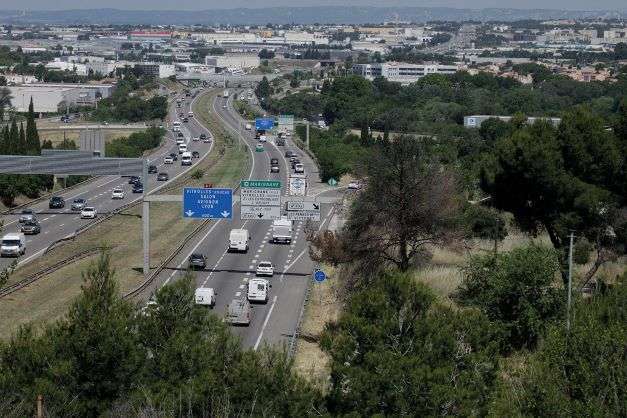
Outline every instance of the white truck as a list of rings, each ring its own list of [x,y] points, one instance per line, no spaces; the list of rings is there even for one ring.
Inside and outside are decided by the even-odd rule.
[[[188,166],[192,165],[192,153],[188,151],[184,152],[183,152],[181,156],[181,165],[184,166]]]
[[[231,229],[229,237],[229,244],[228,251],[247,252],[248,250],[250,237],[247,229]]]
[[[293,222],[285,218],[281,218],[273,221],[272,228],[272,243],[283,243],[290,244],[292,240]]]
[[[0,256],[5,257],[18,257],[25,254],[26,248],[25,242],[25,237],[23,233],[10,233],[5,235],[4,235],[0,244]]]
[[[223,94],[223,98],[227,99],[229,96],[229,92],[228,90],[224,90]]]
[[[216,295],[214,289],[212,288],[200,287],[195,290],[195,304],[199,305],[203,305],[211,307],[215,306],[216,299]]]

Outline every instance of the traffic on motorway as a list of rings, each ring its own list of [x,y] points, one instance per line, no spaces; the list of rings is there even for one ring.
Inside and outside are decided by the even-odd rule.
[[[256,349],[263,343],[275,344],[283,341],[294,331],[314,266],[308,256],[304,229],[305,221],[293,221],[283,218],[275,220],[241,220],[238,215],[241,210],[241,203],[235,201],[233,211],[235,215],[231,221],[219,220],[212,223],[205,234],[189,243],[159,275],[156,281],[158,287],[183,277],[187,271],[191,271],[196,281],[195,302],[213,309],[229,323],[235,326],[233,331],[240,336],[244,345]],[[216,115],[222,124],[238,135],[248,148],[251,159],[250,170],[245,180],[280,180],[282,197],[288,195],[288,181],[290,176],[297,175],[318,183],[316,166],[308,155],[294,145],[289,130],[272,136],[269,132],[257,131],[234,111],[232,104],[234,95],[242,92],[228,90],[214,98],[211,111]],[[313,227],[321,227],[329,220],[329,207],[322,210],[321,223],[312,223]]]
[[[0,243],[0,269],[6,268],[17,259],[18,265],[24,264],[43,254],[53,243],[72,236],[79,230],[118,209],[141,199],[144,192],[156,191],[192,168],[196,161],[208,154],[212,147],[212,134],[193,119],[192,106],[193,98],[182,96],[178,104],[172,104],[169,117],[172,122],[172,127],[166,134],[164,143],[147,157],[149,178],[145,186],[139,177],[122,178],[115,176],[98,177],[76,187],[58,192],[47,201],[41,201],[5,216],[2,241]],[[178,116],[182,111],[186,112],[188,122],[182,123]],[[194,142],[193,138],[204,138]]]

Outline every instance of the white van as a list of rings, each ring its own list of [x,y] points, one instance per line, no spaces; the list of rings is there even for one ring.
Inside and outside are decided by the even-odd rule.
[[[272,243],[283,243],[290,244],[292,239],[292,231],[293,233],[292,225],[292,221],[284,218],[273,221],[272,228]]]
[[[248,251],[250,237],[247,229],[232,229],[230,233],[229,240],[229,251],[246,252]]]
[[[258,302],[267,303],[268,299],[269,281],[266,279],[254,278],[249,280],[248,284],[247,297],[248,301],[253,302]]]
[[[187,166],[192,165],[192,153],[190,152],[183,152],[182,156],[181,157],[181,165],[183,166]]]
[[[216,299],[216,295],[214,289],[210,288],[200,287],[195,290],[195,304],[199,305],[203,305],[211,307],[215,306]]]
[[[183,153],[187,152],[187,145],[185,144],[179,144],[179,149],[178,147],[179,154],[183,154]]]
[[[245,129],[248,130],[252,130],[252,125],[249,123],[248,122],[245,126]]]
[[[194,115],[193,111],[189,111],[188,114],[188,118],[193,118],[194,116]]]
[[[20,233],[9,233],[4,236],[0,244],[0,256],[5,257],[18,257],[25,254],[26,247],[25,244],[25,238],[24,234]]]
[[[267,136],[265,135],[260,135],[259,140],[259,142],[267,142]]]

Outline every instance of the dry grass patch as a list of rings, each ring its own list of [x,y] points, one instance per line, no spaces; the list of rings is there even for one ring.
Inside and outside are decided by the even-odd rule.
[[[71,140],[75,142],[78,147],[79,143],[79,139],[81,130],[77,129],[68,129],[64,130],[53,130],[39,129],[39,135],[41,140],[51,140],[54,146],[55,146],[63,142],[64,138],[64,134],[67,140]],[[108,142],[114,139],[122,137],[126,137],[135,132],[143,131],[146,129],[103,129],[105,142]]]
[[[324,391],[328,386],[328,379],[330,371],[330,360],[327,354],[322,351],[316,341],[324,329],[327,323],[337,320],[341,313],[342,307],[338,297],[337,286],[336,269],[327,266],[323,269],[328,272],[330,279],[322,283],[311,284],[311,290],[301,328],[301,337],[297,342],[297,347],[294,359],[294,369],[302,376]]]

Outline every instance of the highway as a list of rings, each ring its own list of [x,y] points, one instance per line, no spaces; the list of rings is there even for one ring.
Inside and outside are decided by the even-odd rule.
[[[132,185],[128,184],[128,179],[117,176],[103,176],[71,189],[54,194],[64,198],[66,203],[64,209],[48,209],[48,200],[37,203],[29,208],[34,210],[41,225],[41,233],[37,235],[26,235],[26,254],[18,259],[18,266],[28,262],[42,255],[46,248],[58,240],[72,235],[77,229],[95,220],[80,219],[79,212],[74,212],[70,210],[72,201],[77,198],[87,199],[86,205],[95,207],[100,217],[122,206],[141,199],[142,194],[132,194]],[[170,180],[157,182],[156,178],[157,174],[149,174],[148,184],[144,184],[145,191],[153,191],[168,184],[186,172],[194,168],[199,159],[193,159],[193,166],[181,166],[180,158],[171,165],[163,165],[164,156],[174,152],[178,154],[173,132],[168,131],[162,145],[148,156],[149,164],[158,166],[158,173],[167,172]],[[190,151],[198,151],[201,159],[207,156],[213,146],[213,142],[207,143],[190,141],[192,136],[197,136],[209,132],[193,118],[187,123],[182,123],[182,129]],[[3,215],[4,226],[1,234],[19,231],[20,225],[18,221],[21,210],[16,210],[14,215]],[[173,104],[170,110],[169,118],[172,122],[178,119],[178,113],[182,111],[186,113],[191,110],[192,102],[188,97],[183,107],[179,109]],[[125,191],[125,199],[115,200],[111,199],[111,191],[118,186]],[[16,258],[4,258],[0,259],[0,270],[9,266]]]
[[[253,317],[249,327],[233,327],[233,331],[240,337],[244,346],[255,349],[266,344],[279,345],[287,342],[295,329],[314,265],[308,255],[308,246],[303,229],[305,222],[295,222],[293,240],[290,245],[271,243],[271,221],[258,220],[240,221],[239,203],[234,203],[234,219],[213,221],[198,237],[187,245],[160,274],[154,285],[158,287],[176,280],[184,275],[187,269],[187,258],[193,253],[203,253],[207,259],[207,268],[193,271],[197,287],[211,287],[217,292],[217,301],[214,310],[217,315],[224,316],[228,304],[234,299],[246,298],[247,281],[255,276],[255,269],[258,261],[271,261],[276,272],[270,280],[271,287],[268,304],[253,304]],[[222,108],[226,100],[217,96],[213,103],[213,110],[219,117],[224,125],[238,131],[245,139],[252,157],[249,179],[280,179],[283,187],[282,194],[286,195],[287,176],[292,170],[284,156],[285,149],[295,150],[305,166],[305,171],[310,178],[311,191],[338,196],[338,190],[327,191],[319,182],[317,170],[312,160],[289,140],[285,147],[276,147],[272,140],[265,144],[264,152],[252,152],[256,144],[252,131],[241,131],[243,120],[232,109],[232,95],[228,102],[227,109]],[[227,253],[229,231],[236,228],[248,229],[251,237],[250,248],[247,253]],[[331,205],[323,205],[320,223],[314,222],[312,227],[319,228],[328,224]],[[270,158],[279,158],[281,172],[270,174]]]

